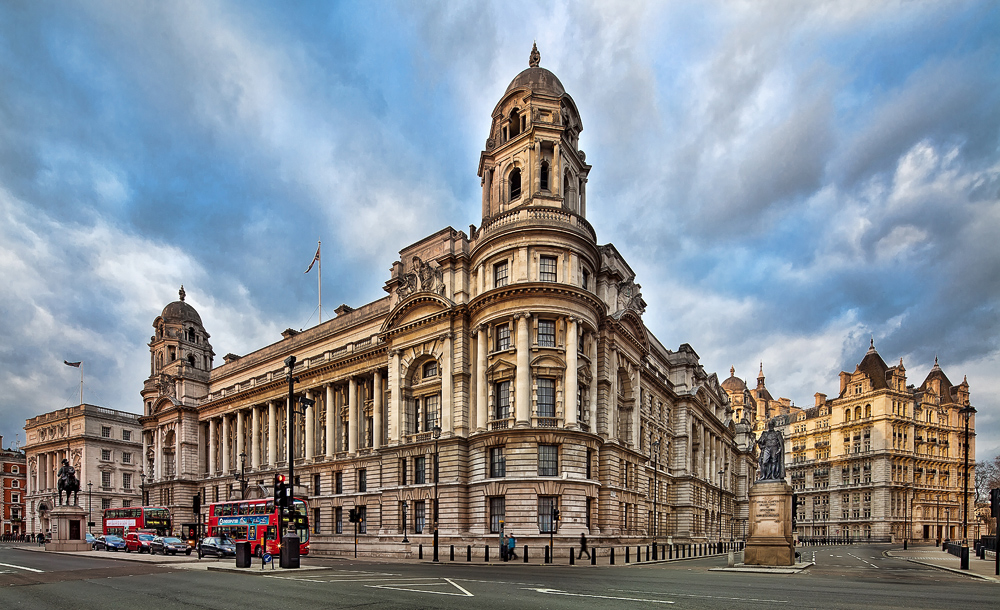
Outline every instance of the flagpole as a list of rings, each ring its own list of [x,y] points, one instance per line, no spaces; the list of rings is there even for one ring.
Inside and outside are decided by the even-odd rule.
[[[81,407],[84,404],[83,399],[83,364],[81,361],[80,368],[80,374],[81,372],[80,381],[80,403]]]
[[[317,254],[319,258],[318,263],[318,289],[319,311],[319,323],[322,324],[322,268],[321,245],[321,241],[318,241],[318,247]]]

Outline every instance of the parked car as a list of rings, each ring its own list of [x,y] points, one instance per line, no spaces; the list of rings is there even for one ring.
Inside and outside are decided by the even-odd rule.
[[[145,552],[149,552],[151,543],[155,536],[151,534],[139,533],[127,533],[124,539],[126,544],[126,552],[136,551],[140,553]]]
[[[190,555],[192,551],[191,547],[186,542],[174,537],[155,537],[150,544],[149,549],[150,554],[168,554],[175,555],[179,553]]]
[[[199,559],[211,555],[211,556],[222,557],[231,556],[235,557],[236,551],[235,543],[231,540],[217,537],[205,537],[199,543],[197,549]]]
[[[86,542],[87,542],[90,546],[91,544],[92,550],[95,546],[97,538],[93,535],[90,533],[88,531],[85,535]]]
[[[126,549],[125,541],[121,538],[115,535],[107,535],[98,538],[95,542],[95,550],[113,551],[124,550]]]

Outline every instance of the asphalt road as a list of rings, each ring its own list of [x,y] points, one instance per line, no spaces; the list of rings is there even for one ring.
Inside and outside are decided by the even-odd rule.
[[[116,609],[289,607],[294,608],[435,608],[464,610],[546,608],[554,609],[667,607],[680,608],[831,608],[907,608],[1000,608],[1000,585],[883,556],[884,546],[810,547],[803,550],[803,559],[816,561],[815,567],[794,576],[711,571],[725,564],[724,558],[709,558],[668,563],[607,566],[443,563],[304,558],[301,565],[320,569],[258,571],[258,567],[238,572],[206,570],[207,565],[231,566],[233,562],[182,561],[168,564],[38,553],[0,546],[0,608]]]

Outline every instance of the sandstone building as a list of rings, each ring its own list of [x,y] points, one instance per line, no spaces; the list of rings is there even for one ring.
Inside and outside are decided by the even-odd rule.
[[[908,385],[902,359],[897,366],[887,366],[872,344],[854,372],[840,372],[840,388],[836,399],[817,393],[814,407],[779,417],[786,443],[786,474],[803,504],[798,507],[797,522],[800,537],[844,537],[885,540],[918,539],[933,540],[961,538],[965,426],[965,415],[959,411],[970,405],[968,381],[954,386],[936,362],[920,386]],[[975,454],[974,439],[975,415],[969,419],[970,510],[970,536],[976,519],[972,509]]]
[[[143,467],[151,480],[151,502],[171,507],[177,523],[195,520],[193,497],[210,503],[243,495],[237,476],[247,473],[250,497],[268,493],[275,473],[287,471],[291,447],[298,495],[308,501],[313,551],[323,553],[353,543],[346,514],[353,508],[364,514],[362,552],[409,553],[401,541],[405,527],[412,544],[427,544],[437,517],[443,544],[495,540],[502,526],[526,543],[533,537],[577,539],[582,531],[597,539],[703,541],[729,535],[737,476],[746,477],[725,392],[688,344],[669,351],[643,323],[645,304],[634,272],[612,244],[600,244],[588,219],[587,181],[591,168],[578,144],[583,124],[574,101],[554,74],[541,67],[534,48],[528,68],[514,78],[494,109],[477,171],[482,183],[482,223],[466,232],[447,227],[401,250],[384,285],[387,296],[356,308],[341,305],[335,318],[300,332],[287,330],[280,341],[243,356],[229,354],[217,368],[207,328],[183,291],[154,321],[150,344],[150,375],[142,390]],[[295,355],[295,401],[289,405],[285,359]]]
[[[28,470],[26,498],[27,533],[48,533],[51,528],[50,511],[58,504],[57,475],[63,459],[68,459],[75,469],[80,482],[79,506],[91,511],[91,520],[97,524],[93,531],[100,531],[102,509],[141,505],[141,428],[138,415],[88,404],[83,404],[40,415],[27,420],[25,425],[26,441],[24,449]]]

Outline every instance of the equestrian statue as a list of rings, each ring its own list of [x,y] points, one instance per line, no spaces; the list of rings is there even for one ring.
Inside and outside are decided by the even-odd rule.
[[[66,505],[70,505],[70,492],[73,492],[73,505],[78,505],[77,496],[80,489],[80,483],[77,477],[75,468],[71,465],[67,459],[62,459],[62,465],[58,472],[58,480],[59,506],[63,505],[62,493],[66,491]]]

